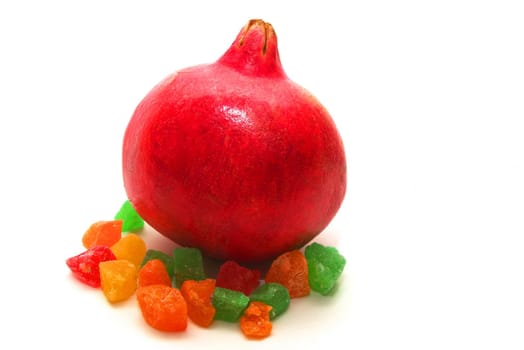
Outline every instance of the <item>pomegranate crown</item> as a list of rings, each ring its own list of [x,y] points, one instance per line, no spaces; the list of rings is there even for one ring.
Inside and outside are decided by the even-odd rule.
[[[260,19],[251,19],[241,30],[230,47],[218,61],[218,63],[223,64],[235,69],[243,74],[255,76],[277,78],[285,78],[286,76],[281,64],[279,56],[276,32],[271,24]]]

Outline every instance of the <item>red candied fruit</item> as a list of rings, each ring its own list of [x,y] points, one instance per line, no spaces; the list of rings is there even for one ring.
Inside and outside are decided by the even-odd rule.
[[[66,263],[76,278],[87,285],[97,288],[101,285],[99,266],[100,263],[105,261],[116,260],[116,257],[108,246],[96,246],[89,249],[82,253],[67,259]]]
[[[250,269],[240,265],[234,261],[227,261],[221,265],[216,280],[216,286],[241,292],[248,296],[260,285],[260,271],[255,269]]]

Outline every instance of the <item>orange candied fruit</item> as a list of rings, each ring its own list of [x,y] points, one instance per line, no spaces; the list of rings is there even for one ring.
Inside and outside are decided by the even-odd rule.
[[[157,259],[154,259],[147,261],[145,265],[140,268],[138,275],[138,287],[142,287],[150,285],[159,284],[165,285],[171,287],[172,283],[168,273],[164,264],[161,260]]]
[[[276,258],[272,263],[265,277],[265,283],[279,283],[288,289],[290,298],[304,297],[310,294],[310,289],[308,277],[308,268],[306,259],[303,253],[298,250],[294,250],[283,254]]]
[[[99,221],[92,224],[87,230],[84,234],[82,238],[82,243],[85,248],[89,249],[95,246],[105,246],[110,247],[117,242],[118,242],[121,237],[121,233],[123,222],[120,220],[114,220],[110,221]]]
[[[189,318],[196,324],[202,327],[209,327],[213,321],[216,311],[215,307],[213,305],[211,300],[216,284],[215,279],[206,279],[204,280],[188,280],[184,281],[181,287],[181,292],[187,304]]]
[[[136,234],[130,233],[123,236],[120,240],[110,247],[111,251],[116,255],[117,259],[124,259],[130,261],[138,267],[141,263],[146,253],[147,249],[146,244],[142,238]]]
[[[165,332],[177,332],[184,331],[187,327],[187,305],[180,291],[175,288],[158,284],[138,288],[136,294],[140,309],[144,319],[152,328]]]
[[[240,327],[243,334],[249,338],[255,338],[259,339],[269,336],[272,330],[272,325],[270,321],[270,312],[272,307],[264,303],[256,301],[252,301],[249,305],[240,319]]]

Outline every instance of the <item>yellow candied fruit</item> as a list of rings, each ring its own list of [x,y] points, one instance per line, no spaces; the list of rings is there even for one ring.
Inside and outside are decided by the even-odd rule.
[[[118,260],[124,259],[129,261],[138,267],[141,263],[146,253],[147,248],[145,243],[143,239],[139,236],[135,234],[131,233],[125,235],[117,242],[110,248]]]
[[[137,288],[137,279],[138,273],[136,265],[126,260],[114,260],[110,261],[105,261],[100,263],[99,265],[101,284],[101,288],[105,296],[109,302],[114,303],[125,300],[133,295]]]

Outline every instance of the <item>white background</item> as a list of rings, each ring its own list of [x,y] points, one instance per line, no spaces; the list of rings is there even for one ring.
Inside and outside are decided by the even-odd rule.
[[[524,11],[520,1],[296,1],[170,1],[92,1],[62,1],[3,1],[0,6],[0,193],[2,225],[0,311],[0,348],[56,347],[89,348],[122,344],[122,348],[174,349],[221,348],[284,348],[293,344],[305,349],[331,346],[358,349],[524,349]],[[342,210],[318,240],[336,245],[349,261],[335,297],[294,300],[289,312],[275,322],[273,336],[259,343],[245,340],[235,326],[219,323],[207,330],[191,325],[183,335],[163,335],[145,326],[134,300],[111,307],[100,293],[75,282],[63,261],[82,250],[80,237],[91,222],[112,218],[125,197],[120,164],[122,134],[136,105],[152,86],[176,69],[216,60],[232,42],[239,30],[251,18],[261,18],[272,23],[278,33],[281,59],[288,76],[314,93],[330,111],[342,134],[349,164],[348,191]],[[148,236],[157,247],[165,242],[149,231]]]

